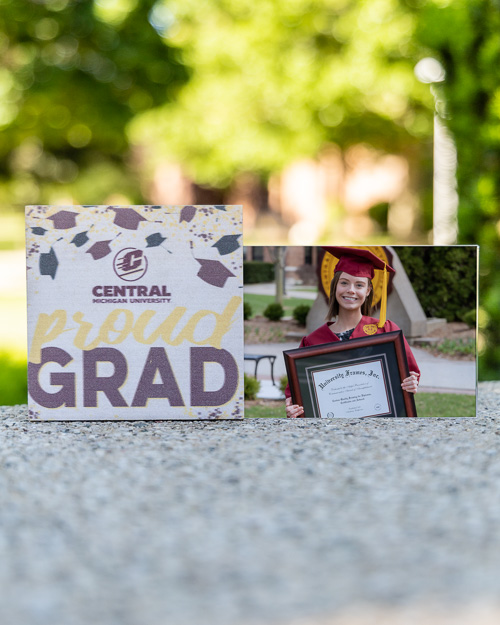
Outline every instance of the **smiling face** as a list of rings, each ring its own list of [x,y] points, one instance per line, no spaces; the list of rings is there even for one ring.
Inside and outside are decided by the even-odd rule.
[[[361,308],[371,291],[371,286],[369,278],[353,276],[343,271],[338,281],[335,295],[340,308],[351,311]]]

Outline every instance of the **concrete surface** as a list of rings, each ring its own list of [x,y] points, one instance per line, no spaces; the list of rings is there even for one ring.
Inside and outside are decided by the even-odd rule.
[[[478,417],[474,419],[269,420],[256,419],[240,422],[28,423],[25,407],[0,407],[0,624],[5,625],[290,625],[491,625],[500,622],[500,383],[480,384]]]

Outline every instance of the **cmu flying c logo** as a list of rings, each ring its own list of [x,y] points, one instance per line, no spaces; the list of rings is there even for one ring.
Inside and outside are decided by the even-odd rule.
[[[131,248],[124,248],[116,254],[113,263],[114,270],[117,276],[123,280],[128,281],[135,281],[140,279],[146,273],[148,265],[147,257],[144,254],[142,250]]]

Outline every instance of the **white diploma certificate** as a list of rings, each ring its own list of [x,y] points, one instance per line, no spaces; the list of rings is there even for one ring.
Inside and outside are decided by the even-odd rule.
[[[316,397],[318,412],[317,417],[326,418],[341,417],[346,418],[376,416],[381,416],[391,413],[389,402],[389,390],[381,359],[377,358],[357,364],[350,364],[325,368],[324,366],[319,370],[309,369],[308,378]]]

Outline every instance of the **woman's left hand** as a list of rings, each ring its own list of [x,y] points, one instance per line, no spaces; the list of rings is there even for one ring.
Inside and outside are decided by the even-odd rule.
[[[417,392],[419,380],[419,375],[415,372],[411,371],[410,376],[404,379],[401,385],[402,389],[408,392],[415,393]]]

